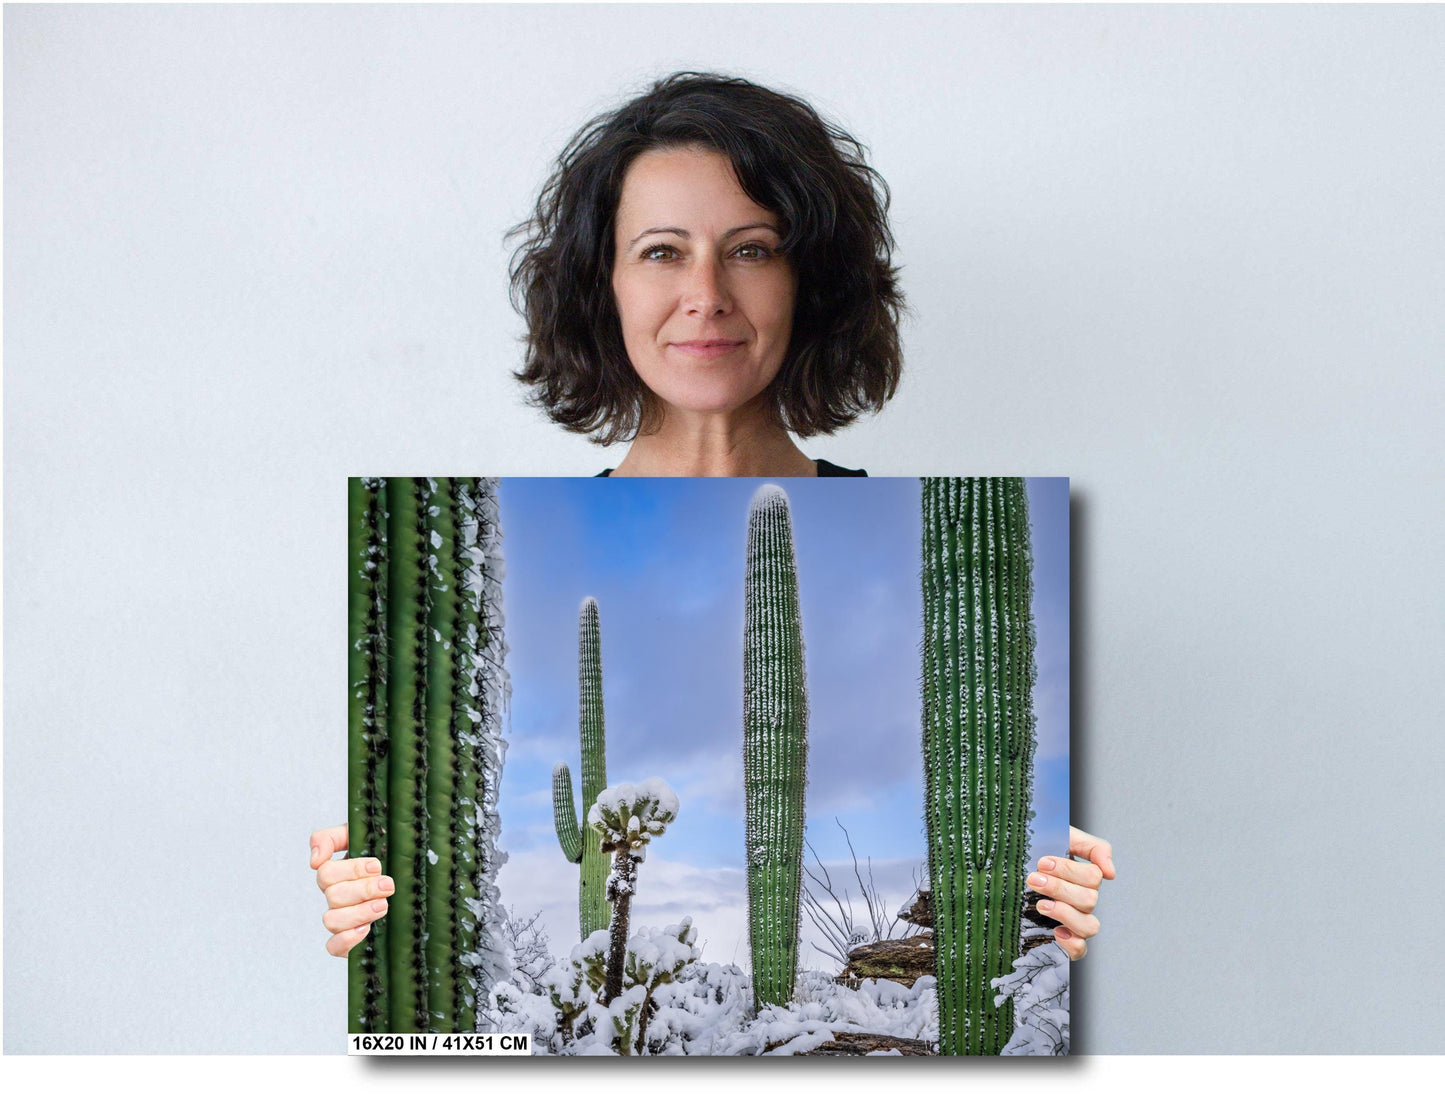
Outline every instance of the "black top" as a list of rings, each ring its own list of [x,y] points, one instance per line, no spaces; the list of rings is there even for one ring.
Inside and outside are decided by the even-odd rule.
[[[828,461],[821,459],[813,460],[817,465],[818,477],[867,477],[867,470],[856,470],[840,467]],[[612,475],[612,468],[607,468],[594,477],[606,477]]]

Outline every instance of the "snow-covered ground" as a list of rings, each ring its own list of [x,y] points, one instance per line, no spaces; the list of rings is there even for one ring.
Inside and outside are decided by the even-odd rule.
[[[490,995],[491,1030],[532,1033],[537,1052],[553,1054],[750,1055],[790,1056],[811,1050],[843,1033],[880,1034],[937,1044],[938,1012],[934,978],[926,975],[909,987],[886,979],[864,980],[855,991],[822,972],[806,971],[799,974],[794,1000],[785,1007],[766,1007],[754,1015],[751,982],[742,967],[698,961],[695,947],[698,931],[689,918],[674,927],[638,929],[628,940],[624,991],[608,1005],[600,1003],[608,938],[601,930],[573,949],[568,958],[545,969],[533,944],[528,968],[517,968],[510,983],[499,984]],[[1015,1030],[1004,1055],[1060,1055],[1068,1052],[1068,960],[1057,943],[1036,947],[1015,962],[1017,971],[997,982],[1001,998],[1015,998]]]

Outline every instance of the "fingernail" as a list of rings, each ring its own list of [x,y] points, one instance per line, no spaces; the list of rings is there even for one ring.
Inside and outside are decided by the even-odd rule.
[[[320,848],[313,846],[311,850],[311,858],[314,863],[320,855]]]
[[[1052,871],[1055,867],[1055,860],[1051,857],[1043,857],[1038,863],[1038,868],[1043,871]]]
[[[1054,905],[1054,901],[1047,899],[1041,899],[1037,905],[1038,909],[1046,912],[1053,909]]]
[[[383,876],[379,883],[381,891],[388,893],[394,891],[394,880],[388,876]]]
[[[1072,938],[1073,936],[1072,932],[1065,927],[1059,926],[1054,931],[1056,936],[1062,940]]]
[[[371,922],[357,928],[358,935],[364,936],[368,932],[371,927]]]
[[[375,900],[372,904],[373,911],[377,913],[385,913],[389,905],[387,901],[383,900]]]
[[[373,859],[369,859],[365,865],[364,871],[369,874],[375,874],[381,872],[381,866],[379,860]]]
[[[1046,876],[1039,874],[1033,874],[1028,877],[1028,885],[1041,889],[1047,885],[1048,881]]]

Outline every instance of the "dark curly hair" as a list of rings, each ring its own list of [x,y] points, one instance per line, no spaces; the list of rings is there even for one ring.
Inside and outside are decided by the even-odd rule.
[[[614,220],[626,171],[636,156],[651,150],[701,145],[728,157],[746,194],[784,219],[780,251],[795,267],[798,288],[789,350],[766,395],[781,425],[802,437],[831,433],[892,398],[903,364],[897,324],[905,306],[890,259],[895,244],[886,218],[890,195],[882,177],[867,164],[864,146],[801,100],[742,79],[707,73],[678,72],[655,83],[645,94],[588,122],[568,143],[540,194],[533,215],[507,235],[526,238],[511,257],[511,302],[527,323],[525,363],[515,377],[532,388],[531,399],[560,425],[607,445],[653,428],[660,419],[657,403],[628,360],[612,288]]]

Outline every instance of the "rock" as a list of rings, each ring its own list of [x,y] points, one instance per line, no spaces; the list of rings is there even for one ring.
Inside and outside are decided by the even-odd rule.
[[[906,909],[899,911],[898,917],[912,924],[927,929],[935,928],[935,915],[930,892],[926,890],[920,890],[910,906]]]
[[[1036,906],[1043,896],[1034,890],[1025,890],[1023,918],[1047,930],[1051,930],[1062,923],[1041,913]]]
[[[936,1056],[933,1044],[918,1039],[865,1033],[835,1033],[833,1042],[825,1042],[813,1049],[796,1056],[811,1056],[864,1055],[876,1051],[897,1050],[903,1056]]]
[[[921,976],[936,974],[935,942],[930,931],[904,939],[880,941],[855,947],[849,954],[848,964],[838,976],[839,982],[854,988],[865,978],[885,978],[910,986]],[[1055,941],[1050,931],[1061,923],[1037,911],[1037,903],[1043,896],[1032,890],[1025,890],[1023,916],[1025,925],[1021,933],[1020,956],[1039,945]],[[930,892],[921,890],[908,908],[899,911],[900,918],[931,931],[935,924],[935,917]]]
[[[850,951],[847,965],[838,977],[839,981],[855,988],[863,978],[889,979],[910,987],[921,976],[935,974],[935,947],[932,937],[926,933],[905,939],[880,941],[859,946]]]

